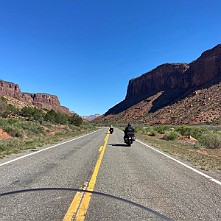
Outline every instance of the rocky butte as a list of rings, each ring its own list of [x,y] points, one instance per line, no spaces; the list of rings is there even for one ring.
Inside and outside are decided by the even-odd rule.
[[[159,115],[154,116],[160,119],[163,117],[160,113],[165,115],[167,118],[162,121],[166,123],[194,123],[194,116],[196,118],[206,110],[210,112],[212,110],[216,112],[213,119],[211,116],[209,121],[215,120],[221,117],[221,100],[220,102],[221,92],[220,86],[221,78],[221,43],[215,47],[206,51],[196,60],[188,64],[186,63],[171,63],[163,64],[137,78],[131,79],[129,82],[126,96],[124,100],[107,111],[104,116],[97,119],[102,121],[113,120],[120,121],[127,120],[135,121],[139,120],[143,122],[150,122],[156,123],[160,121],[153,118],[154,113]],[[173,112],[179,105],[179,109],[186,108],[183,102],[188,103],[187,99],[194,96],[198,97],[193,105],[189,104],[188,109],[191,113],[191,117],[187,119],[189,115],[187,111],[183,113],[183,116],[175,116]],[[195,123],[204,122],[206,121],[205,117],[200,120],[198,119]],[[206,103],[211,107],[205,108]],[[196,111],[194,105],[199,106]],[[182,119],[186,120],[173,120],[176,118]],[[209,101],[203,100],[208,97]],[[211,93],[209,97],[205,94]],[[205,103],[205,105],[198,105],[201,104]]]
[[[21,91],[18,84],[16,84],[9,82],[5,82],[7,81],[0,80],[0,95],[8,97],[12,97],[18,100],[23,102],[28,105],[33,105],[39,108],[44,109],[49,109],[47,110],[53,109],[56,111],[68,114],[72,114],[71,113],[68,108],[65,107],[60,105],[60,102],[57,96],[43,93],[25,93],[21,92]]]

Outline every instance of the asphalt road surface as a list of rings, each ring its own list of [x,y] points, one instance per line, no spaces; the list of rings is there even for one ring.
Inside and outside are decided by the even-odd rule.
[[[131,147],[127,147],[123,142],[123,133],[117,129],[110,135],[107,128],[103,128],[88,135],[49,147],[40,148],[34,152],[26,152],[8,157],[0,160],[0,194],[16,191],[14,193],[0,196],[0,220],[8,221],[25,220],[49,221],[58,220],[89,220],[93,221],[102,220],[207,220],[221,220],[221,180],[219,174],[214,179],[191,169],[191,168],[180,163],[137,141],[133,143]],[[33,190],[25,192],[16,192],[20,190]]]

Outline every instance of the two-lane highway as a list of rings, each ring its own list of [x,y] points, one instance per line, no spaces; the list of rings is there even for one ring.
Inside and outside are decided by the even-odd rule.
[[[85,220],[159,220],[157,212],[175,220],[221,220],[221,190],[220,179],[214,181],[137,141],[130,148],[123,144],[123,133],[117,129],[109,136],[107,127],[86,136],[45,149],[27,156],[23,154],[19,159],[14,161],[9,158],[0,160],[0,193],[25,189],[48,188],[73,188],[99,192],[105,194],[97,194],[83,193],[79,191],[71,192],[58,190],[22,193],[0,197],[0,220]],[[153,212],[142,209],[130,204],[126,200],[142,205]],[[106,194],[126,199],[121,201],[105,195]]]

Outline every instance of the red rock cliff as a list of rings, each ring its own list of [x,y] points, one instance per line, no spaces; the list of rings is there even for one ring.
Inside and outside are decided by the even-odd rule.
[[[57,96],[43,93],[34,93],[36,94],[28,93],[22,93],[18,85],[13,83],[0,80],[0,95],[13,97],[28,104],[30,104],[42,109],[49,109],[47,110],[53,109],[56,111],[57,111],[69,114],[71,113],[67,107],[61,106],[59,100]]]
[[[10,82],[6,82],[2,80],[0,80],[0,95],[4,95],[9,96],[20,99],[22,96],[22,92],[20,90],[19,86],[16,84]]]
[[[199,87],[210,82],[212,80],[217,80],[221,78],[221,43],[215,47],[205,52],[195,61],[189,64],[164,64],[159,66],[153,70],[144,74],[137,78],[130,80],[129,83],[127,92],[126,99],[130,99],[138,96],[142,96],[151,92],[158,91],[163,91],[169,89],[174,89],[176,88],[185,90],[194,87]]]
[[[213,80],[217,81],[217,82],[221,80],[221,44],[220,44],[215,47],[211,49],[204,52],[197,60],[190,63],[190,67],[189,68],[184,74],[182,78],[182,87],[185,88],[197,87],[202,86],[209,83],[209,82]]]
[[[189,64],[164,64],[159,66],[153,70],[137,78],[130,80],[129,83],[126,98],[127,99],[133,98],[138,96],[142,96],[151,92],[156,91],[160,91],[162,90],[176,88],[181,86],[181,78],[183,73],[189,68]]]
[[[164,92],[163,96],[160,97],[151,110],[153,112],[174,102],[184,96],[188,93],[194,90],[210,86],[221,81],[221,43],[215,47],[211,49],[206,51],[196,60],[189,64],[165,64],[161,65],[149,72],[148,72],[137,78],[135,78],[129,81],[127,92],[125,100],[124,100],[106,112],[105,115],[116,114],[120,113],[125,110],[126,110],[137,103],[159,92]]]

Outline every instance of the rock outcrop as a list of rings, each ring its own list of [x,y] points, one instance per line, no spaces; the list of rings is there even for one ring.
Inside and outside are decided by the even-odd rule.
[[[170,89],[181,89],[184,91],[191,88],[196,87],[202,87],[206,84],[213,80],[217,81],[217,82],[221,80],[221,43],[215,47],[205,52],[195,61],[189,64],[164,64],[159,66],[153,70],[137,78],[130,80],[129,83],[127,92],[126,99],[133,99],[134,97],[147,95],[148,93],[153,92],[164,91]]]
[[[60,102],[57,96],[43,93],[24,93],[20,91],[19,85],[13,83],[0,80],[0,95],[5,96],[16,98],[16,99],[25,103],[28,105],[33,105],[39,108],[48,110],[53,109],[56,111],[65,113],[69,114],[71,113],[68,108],[65,107],[60,105]]]
[[[132,99],[137,97],[141,97],[145,95],[153,92],[166,90],[169,89],[180,88],[182,83],[181,79],[184,72],[189,68],[189,64],[164,64],[159,66],[153,70],[137,78],[130,80],[129,83],[127,91],[126,99]]]
[[[124,100],[106,112],[104,117],[99,118],[97,119],[110,120],[111,118],[118,120],[118,115],[121,116],[119,120],[125,119],[126,120],[134,121],[138,120],[145,122],[145,119],[150,119],[149,115],[154,116],[154,113],[161,113],[168,117],[163,121],[166,123],[194,123],[193,118],[199,115],[200,112],[202,116],[211,116],[209,122],[220,117],[221,117],[221,103],[217,102],[221,96],[220,81],[221,83],[221,44],[205,52],[196,60],[188,64],[164,64],[159,66],[151,71],[129,81],[126,97]],[[170,116],[173,112],[171,109],[171,114],[167,114],[171,106],[181,111],[182,106],[191,110],[191,103],[186,100],[191,99],[196,91],[201,91],[201,92],[201,96],[196,96],[194,102],[194,107],[198,106],[196,111],[193,107],[193,112],[191,112],[191,119],[189,119],[176,112],[177,116],[172,119]],[[209,106],[205,108],[204,100],[200,100],[207,96],[202,94],[208,92],[210,93],[210,102],[207,102]],[[206,121],[204,117],[198,117],[197,123]],[[182,115],[187,115],[187,111],[182,111]],[[152,123],[158,122],[151,117],[151,118]],[[216,99],[211,98],[213,91]],[[203,109],[208,111],[209,114],[204,113]],[[186,119],[182,122],[177,118]],[[212,113],[215,113],[215,117],[211,117]],[[182,105],[172,106],[179,103]],[[182,104],[184,101],[187,106]],[[167,108],[166,112],[162,111]],[[214,106],[213,103],[218,104]],[[126,116],[123,118],[122,115]]]
[[[1,80],[0,81],[0,95],[8,96],[13,97],[19,99],[22,97],[22,92],[21,92],[18,84],[13,84],[15,83],[8,82]]]

